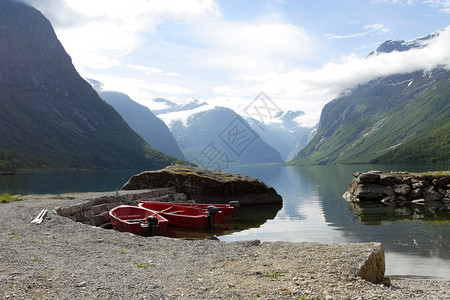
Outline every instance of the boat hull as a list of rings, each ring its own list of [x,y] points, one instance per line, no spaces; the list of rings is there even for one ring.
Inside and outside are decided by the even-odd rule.
[[[164,234],[167,229],[168,224],[168,220],[154,211],[140,207],[125,205],[121,205],[114,208],[109,211],[109,215],[114,228],[119,231],[125,232],[129,232],[138,235],[148,235],[152,234],[152,228],[148,228],[147,217],[152,216],[156,216],[157,220],[157,234]]]
[[[211,216],[206,209],[201,209],[179,205],[174,203],[168,202],[160,202],[142,201],[137,204],[141,207],[146,208],[152,210],[156,212],[165,218],[169,221],[169,226],[187,227],[194,228],[202,228],[209,227],[217,223],[222,219],[223,213],[219,211],[217,215]]]

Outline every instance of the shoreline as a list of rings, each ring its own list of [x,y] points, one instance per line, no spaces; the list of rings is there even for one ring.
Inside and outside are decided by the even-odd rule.
[[[26,195],[23,201],[0,204],[0,237],[2,254],[0,258],[0,298],[7,299],[99,298],[174,299],[246,299],[250,298],[271,299],[317,299],[351,299],[355,298],[374,299],[382,298],[399,299],[411,298],[418,299],[450,299],[449,289],[450,281],[392,278],[390,287],[369,282],[352,275],[368,257],[368,249],[373,249],[374,244],[334,244],[248,241],[242,242],[226,242],[207,240],[181,240],[162,237],[142,237],[82,224],[56,214],[53,208],[77,203],[84,200],[111,193],[74,193],[58,195]],[[47,218],[39,225],[29,223],[44,207],[49,210]]]

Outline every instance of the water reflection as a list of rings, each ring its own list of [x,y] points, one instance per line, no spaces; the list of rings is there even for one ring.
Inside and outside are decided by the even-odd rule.
[[[344,201],[341,196],[347,190],[347,184],[351,181],[353,172],[358,170],[365,171],[376,169],[387,172],[392,170],[393,166],[379,166],[364,165],[360,166],[310,166],[297,168],[297,172],[314,179],[319,187],[317,191],[322,202],[326,220],[331,226],[339,228],[347,237],[351,237],[363,242],[374,241],[382,242],[386,251],[391,251],[401,253],[407,253],[429,257],[433,256],[450,260],[450,224],[447,220],[443,222],[435,221],[426,221],[426,217],[421,214],[425,221],[415,221],[412,216],[418,211],[406,209],[395,209],[385,206],[367,204],[357,205]],[[398,166],[396,170],[404,170],[408,168],[412,171],[426,171],[431,166]],[[373,226],[361,226],[369,224]]]
[[[427,207],[413,204],[400,206],[392,205],[385,205],[382,203],[365,202],[355,203],[349,203],[349,208],[355,215],[355,219],[366,225],[382,225],[383,221],[415,220],[419,220],[431,222],[442,222],[450,219],[450,213],[448,210],[444,211],[435,211],[434,209]]]
[[[268,221],[274,219],[282,207],[281,202],[280,204],[270,205],[262,205],[254,207],[241,207],[235,208],[232,217],[223,217],[221,221],[213,227],[209,228],[197,228],[169,227],[166,235],[170,237],[188,239],[218,239],[218,237],[232,234],[253,228],[258,228]]]
[[[406,170],[416,172],[435,170],[448,170],[449,164],[444,165],[401,165],[393,166],[365,165],[284,167],[281,172],[263,172],[258,175],[258,171],[250,169],[241,170],[242,173],[258,177],[274,187],[283,198],[283,208],[274,220],[268,222],[256,229],[251,229],[220,238],[224,240],[234,240],[252,238],[270,241],[274,240],[295,241],[314,241],[328,243],[353,242],[381,242],[385,248],[387,260],[387,274],[406,274],[424,276],[434,276],[449,279],[450,259],[450,221],[430,221],[425,217],[420,221],[414,219],[411,215],[405,216],[407,210],[396,210],[392,212],[380,207],[369,208],[352,206],[341,197],[347,189],[347,184],[353,179],[352,174],[357,171],[381,170],[385,172]],[[429,266],[421,268],[413,266]]]

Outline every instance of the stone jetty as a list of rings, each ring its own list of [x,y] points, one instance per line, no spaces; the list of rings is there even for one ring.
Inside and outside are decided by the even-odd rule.
[[[450,211],[450,171],[440,172],[414,173],[404,172],[396,172],[384,173],[377,171],[364,172],[366,173],[358,172],[354,173],[354,179],[348,184],[349,190],[342,195],[347,201],[356,203],[373,201],[380,202],[386,205],[402,206],[407,205],[412,205],[425,207],[431,212]]]

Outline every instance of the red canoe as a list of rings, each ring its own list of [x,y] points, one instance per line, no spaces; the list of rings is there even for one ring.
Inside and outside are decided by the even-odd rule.
[[[223,213],[219,211],[217,207],[211,206],[207,209],[200,209],[177,204],[169,202],[162,202],[140,201],[138,205],[141,207],[152,210],[156,212],[168,220],[170,226],[174,226],[198,228],[202,228],[211,226],[221,220]]]
[[[130,232],[139,235],[152,235],[157,227],[157,234],[162,234],[167,230],[168,220],[154,211],[140,207],[125,205],[120,205],[110,210],[109,213],[110,218],[113,225],[116,230],[124,232]]]

